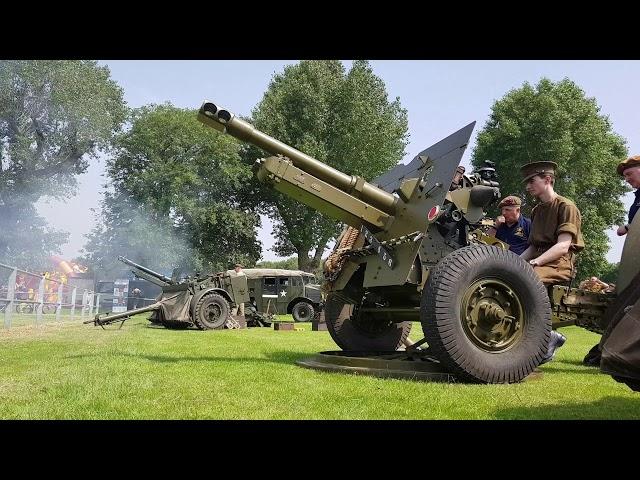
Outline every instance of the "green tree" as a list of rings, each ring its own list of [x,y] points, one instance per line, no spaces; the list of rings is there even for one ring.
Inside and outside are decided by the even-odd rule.
[[[602,271],[601,274],[600,279],[605,282],[610,283],[616,283],[619,272],[619,262],[614,263],[608,263]]]
[[[13,198],[0,205],[0,263],[6,264],[33,271],[41,271],[51,268],[50,255],[60,252],[60,246],[68,241],[69,234],[58,230],[48,225],[45,219],[39,216],[35,207],[32,203]]]
[[[0,261],[30,268],[41,268],[46,265],[48,255],[59,252],[60,245],[66,241],[67,235],[48,226],[45,220],[38,216],[34,204],[41,197],[60,199],[72,197],[76,191],[76,176],[86,171],[89,161],[108,145],[125,120],[127,111],[122,90],[111,78],[108,68],[98,66],[96,61],[0,61]]]
[[[261,254],[260,244],[255,237],[260,218],[245,201],[246,181],[251,175],[249,167],[240,161],[238,141],[205,127],[197,121],[196,111],[181,109],[166,104],[142,107],[134,112],[129,130],[114,140],[114,157],[107,162],[107,173],[113,192],[105,197],[100,224],[92,233],[85,249],[89,260],[99,263],[105,271],[118,255],[129,254],[134,261],[146,261],[151,268],[187,267],[209,272],[226,269],[235,262],[254,264]]]
[[[256,268],[272,268],[276,269],[297,270],[298,268],[298,264],[297,257],[294,256],[289,258],[281,260],[269,261],[265,260],[260,262],[256,264]]]
[[[607,116],[601,114],[595,99],[586,97],[585,92],[569,79],[555,83],[543,77],[535,87],[526,82],[521,88],[512,90],[494,104],[489,119],[478,135],[477,143],[472,156],[472,164],[477,168],[486,160],[495,161],[503,195],[514,194],[524,198],[523,212],[529,215],[534,201],[527,197],[519,172],[519,167],[526,163],[541,160],[555,161],[559,167],[555,188],[558,193],[573,200],[582,213],[582,230],[586,246],[579,258],[578,277],[599,276],[608,271],[608,263],[605,257],[609,247],[606,229],[622,221],[625,213],[620,197],[629,190],[616,172],[616,164],[628,154],[624,139],[614,132]]]
[[[252,112],[252,122],[257,128],[305,153],[346,173],[360,175],[370,180],[395,165],[402,159],[408,138],[406,109],[401,108],[399,98],[389,102],[384,83],[374,74],[367,61],[355,61],[348,73],[340,61],[303,61],[296,65],[286,67],[282,73],[274,76],[262,100]],[[317,268],[328,243],[338,235],[340,226],[338,222],[268,187],[254,184],[259,206],[274,222],[275,252],[282,256],[297,254],[299,270],[313,271]],[[252,147],[245,149],[245,158],[251,162],[265,153]]]

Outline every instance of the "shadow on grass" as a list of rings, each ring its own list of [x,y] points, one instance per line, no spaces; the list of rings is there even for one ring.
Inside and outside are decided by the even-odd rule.
[[[591,402],[566,403],[533,407],[521,407],[498,409],[494,413],[496,419],[522,419],[571,420],[582,419],[603,420],[640,419],[640,393],[635,398],[607,397]]]
[[[563,360],[558,363],[570,364],[586,368],[598,370],[597,369],[596,367],[589,367],[583,364],[582,361],[578,360]]]
[[[555,362],[551,364],[544,365],[540,367],[541,371],[548,375],[571,373],[604,375],[599,368],[593,367],[587,367],[577,363],[573,362],[566,362],[562,361],[560,362]],[[570,364],[580,365],[581,368],[568,368],[561,366],[564,364]]]
[[[182,356],[166,355],[160,355],[134,354],[122,352],[108,353],[109,357],[113,355],[143,359],[159,363],[198,362],[221,362],[254,363],[277,363],[289,365],[295,365],[296,361],[312,356],[313,353],[303,352],[278,351],[274,352],[269,352],[259,353],[254,357],[250,357],[244,356],[240,357],[228,356],[192,356],[186,355]],[[97,357],[103,357],[105,354],[78,354],[76,355],[67,355],[63,358],[73,359]]]

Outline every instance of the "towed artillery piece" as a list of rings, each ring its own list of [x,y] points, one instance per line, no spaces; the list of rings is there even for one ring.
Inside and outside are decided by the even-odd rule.
[[[140,308],[104,316],[96,315],[94,319],[84,322],[102,326],[119,321],[124,321],[134,315],[147,312],[153,312],[150,318],[152,323],[158,323],[170,329],[183,329],[194,326],[201,330],[229,328],[236,328],[240,325],[231,315],[231,308],[242,302],[249,302],[248,284],[246,276],[236,276],[229,272],[190,277],[180,280],[157,273],[120,255],[119,260],[132,267],[134,274],[162,287],[162,292],[153,304]]]
[[[429,352],[445,370],[464,381],[484,383],[509,383],[521,381],[540,364],[547,351],[553,321],[555,327],[574,323],[602,333],[603,313],[612,301],[610,296],[581,291],[568,285],[545,288],[529,264],[508,249],[507,245],[486,234],[488,226],[484,209],[501,197],[494,168],[488,166],[462,178],[460,185],[452,186],[452,180],[470,138],[475,121],[419,153],[407,165],[401,164],[369,182],[361,177],[343,173],[267,135],[219,105],[205,100],[197,117],[205,125],[261,148],[273,156],[256,160],[253,171],[258,180],[346,225],[324,267],[327,289],[325,319],[331,338],[345,351],[386,352],[405,348],[414,351],[426,342]],[[413,322],[421,322],[424,337],[414,344],[408,338]]]

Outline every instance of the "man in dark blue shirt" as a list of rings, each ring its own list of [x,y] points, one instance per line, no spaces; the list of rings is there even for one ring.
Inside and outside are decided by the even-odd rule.
[[[634,200],[629,211],[629,220],[627,224],[618,228],[617,233],[619,236],[623,236],[628,232],[633,219],[640,207],[640,154],[629,158],[621,162],[617,167],[617,171],[631,186],[631,187],[636,189]]]
[[[495,227],[488,232],[491,235],[508,244],[513,252],[518,255],[522,254],[528,247],[528,239],[532,220],[520,214],[521,200],[518,196],[507,196],[500,202],[498,206],[501,210],[501,215],[496,218],[495,223]]]

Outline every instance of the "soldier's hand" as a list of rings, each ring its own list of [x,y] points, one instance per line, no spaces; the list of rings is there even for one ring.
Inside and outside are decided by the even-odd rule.
[[[627,225],[618,227],[617,231],[617,235],[620,236],[622,236],[626,235],[628,231],[626,226]]]
[[[504,222],[505,224],[505,217],[501,215],[497,217],[495,221],[495,228],[497,228],[503,224]]]

